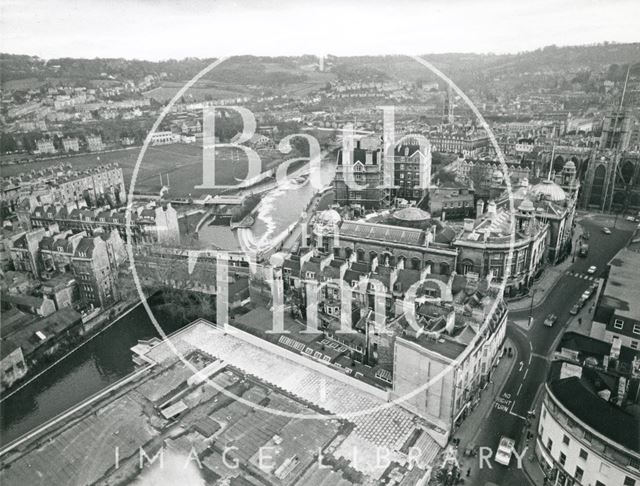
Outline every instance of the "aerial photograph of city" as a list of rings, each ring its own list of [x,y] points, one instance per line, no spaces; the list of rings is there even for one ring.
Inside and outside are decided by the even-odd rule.
[[[0,0],[0,483],[4,486],[455,486],[640,486],[640,3],[636,0],[396,0],[83,0]]]

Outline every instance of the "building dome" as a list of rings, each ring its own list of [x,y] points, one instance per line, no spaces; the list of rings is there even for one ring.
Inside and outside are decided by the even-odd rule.
[[[531,192],[537,197],[555,202],[560,202],[565,201],[566,197],[565,191],[561,187],[555,183],[549,180],[545,180],[540,183],[533,186]]]
[[[430,220],[431,216],[428,212],[416,207],[409,207],[397,211],[393,213],[393,217],[398,220],[403,221],[414,222]]]
[[[342,219],[338,212],[334,210],[326,210],[317,214],[314,221],[313,228],[314,233],[321,235],[333,234],[337,229],[340,225]]]
[[[535,211],[535,208],[532,201],[529,199],[524,199],[518,208],[519,211],[526,212]]]
[[[322,212],[318,215],[318,222],[323,223],[321,224],[337,225],[341,223],[342,219],[339,213],[333,209],[329,209]]]

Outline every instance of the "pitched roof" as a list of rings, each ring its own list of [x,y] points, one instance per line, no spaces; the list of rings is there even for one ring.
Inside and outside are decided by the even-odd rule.
[[[345,221],[340,228],[340,236],[352,237],[405,244],[410,245],[421,245],[424,241],[424,232],[419,229],[407,228],[381,224],[351,221]]]
[[[91,258],[95,247],[94,238],[86,237],[81,239],[77,247],[74,256],[80,256],[84,258]]]

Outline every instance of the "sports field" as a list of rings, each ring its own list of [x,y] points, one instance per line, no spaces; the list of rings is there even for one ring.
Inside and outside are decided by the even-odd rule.
[[[135,189],[136,193],[158,193],[163,185],[169,185],[173,197],[181,197],[189,195],[200,196],[204,194],[214,194],[220,191],[195,189],[195,186],[202,184],[202,169],[203,165],[202,148],[199,144],[173,144],[160,146],[149,146],[140,164]],[[90,168],[105,163],[117,162],[123,170],[126,186],[128,191],[135,165],[141,149],[137,148],[100,153],[84,154],[71,157],[64,157],[25,164],[4,166],[0,168],[1,175],[5,177],[70,162],[76,169]],[[247,175],[247,159],[240,150],[222,149],[217,152],[216,163],[216,185],[233,184],[235,178],[242,179]],[[295,157],[291,154],[284,155],[276,151],[260,152],[263,171],[274,167],[286,160]]]

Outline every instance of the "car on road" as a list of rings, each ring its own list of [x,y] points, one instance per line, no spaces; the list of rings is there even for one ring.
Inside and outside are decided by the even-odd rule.
[[[587,273],[591,275],[596,273],[597,267],[594,265],[593,265],[588,268]]]
[[[544,321],[544,325],[550,327],[551,327],[554,325],[558,318],[555,314],[549,314]]]
[[[605,227],[603,227],[602,230],[603,233],[609,235],[611,234],[611,230],[609,228]]]
[[[577,304],[574,304],[570,311],[570,314],[573,315],[577,315],[580,310],[580,305],[576,303]]]
[[[510,462],[513,452],[515,448],[515,441],[508,437],[504,436],[501,437],[499,445],[494,458],[496,462],[503,465],[508,466]]]
[[[580,257],[586,257],[588,254],[589,250],[589,246],[586,242],[582,241],[580,244],[579,249],[579,253],[578,253]]]

